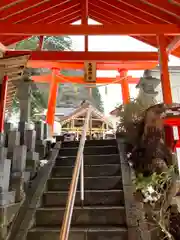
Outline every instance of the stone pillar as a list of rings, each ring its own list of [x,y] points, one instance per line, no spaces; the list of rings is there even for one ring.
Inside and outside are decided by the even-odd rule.
[[[21,134],[21,140],[20,140],[22,145],[24,144],[25,140],[25,130],[29,129],[28,128],[29,123],[30,119],[31,109],[31,81],[29,81],[21,80],[17,85],[18,90],[17,92],[17,96],[19,100],[20,106],[20,117],[19,130]]]
[[[4,128],[4,132],[7,133],[8,133],[8,132],[13,130],[13,124],[8,122],[5,122]]]
[[[9,189],[10,180],[11,164],[11,160],[7,159],[7,149],[3,147],[1,147],[0,150],[0,206],[7,205],[13,203],[15,200],[15,193],[14,191],[10,192]]]
[[[4,144],[5,147],[8,147],[8,135],[10,131],[13,131],[13,124],[8,122],[5,122],[4,127],[4,135],[5,139]]]
[[[13,191],[9,191],[10,178],[11,164],[11,160],[7,159],[7,149],[3,147],[0,147],[0,224],[0,239],[4,240],[5,239],[6,239],[8,227],[7,229],[7,207],[11,204],[15,202],[15,192]]]
[[[44,125],[45,125],[43,121],[39,121],[35,123],[36,137],[37,140],[44,140]]]
[[[20,132],[16,130],[12,130],[14,131],[10,131],[8,135],[8,153],[13,153],[13,151],[15,147],[20,145]]]
[[[12,166],[12,172],[23,172],[25,171],[26,163],[27,147],[28,146],[22,145],[20,146],[16,146],[13,153]]]
[[[48,124],[44,123],[44,139],[47,139],[48,137]]]
[[[18,131],[19,129],[20,135],[20,143],[21,145],[25,144],[25,133],[28,129],[28,123],[26,122],[19,122]]]
[[[27,146],[27,150],[30,151],[34,152],[35,151],[36,137],[36,131],[34,130],[26,130],[25,133],[25,145]]]
[[[24,190],[24,177],[26,166],[26,162],[27,146],[23,145],[19,146],[16,146],[13,153],[12,164],[12,170],[11,185],[12,191],[13,189],[16,193],[16,196],[15,201],[18,202],[22,201],[25,195]]]
[[[17,96],[19,100],[20,104],[20,122],[28,123],[30,119],[31,102],[31,81],[23,81],[23,80],[19,82],[18,87]]]
[[[40,160],[41,159],[43,159],[45,157],[46,153],[46,141],[44,139],[44,135],[45,123],[41,121],[35,123],[36,137],[36,146],[35,151],[39,153]]]

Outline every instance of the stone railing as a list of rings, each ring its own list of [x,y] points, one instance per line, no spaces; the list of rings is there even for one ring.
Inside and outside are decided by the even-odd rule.
[[[26,129],[26,125],[20,122],[18,130],[13,130],[11,123],[5,123],[5,130],[3,138],[4,141],[1,141],[0,152],[0,170],[1,168],[0,177],[0,228],[0,240],[5,238],[8,229],[18,211],[26,196],[26,191],[31,181],[37,174],[40,164],[40,159],[42,159],[46,156],[49,149],[48,144],[45,140],[47,137],[46,132],[47,126],[43,122],[39,122],[35,124],[35,130]]]
[[[29,229],[32,225],[34,221],[34,217],[36,210],[40,205],[41,204],[42,196],[44,192],[46,187],[47,181],[49,178],[51,173],[57,157],[61,146],[61,142],[57,142],[54,147],[53,150],[52,148],[48,157],[48,163],[42,168],[40,170],[37,177],[34,181],[31,188],[27,192],[27,196],[25,200],[21,206],[19,210],[19,213],[13,224],[6,240],[25,240]]]

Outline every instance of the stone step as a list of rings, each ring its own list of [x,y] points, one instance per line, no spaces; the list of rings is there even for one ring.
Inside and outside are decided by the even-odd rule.
[[[84,148],[84,155],[90,155],[95,154],[93,155],[108,154],[118,154],[118,148],[115,146],[89,146]],[[62,156],[76,156],[77,154],[78,148],[76,147],[72,148],[61,148],[59,152],[59,156],[61,157]]]
[[[101,155],[85,155],[84,158],[84,164],[87,165],[92,165],[115,164],[119,164],[120,162],[120,158],[118,154],[109,154],[107,155],[103,154]],[[56,160],[56,166],[73,166],[75,162],[76,158],[76,156],[69,156],[65,157],[58,157]]]
[[[84,205],[87,206],[103,205],[108,206],[113,206],[124,205],[124,195],[122,190],[94,190],[92,191],[85,191],[84,200]],[[67,191],[65,192],[45,192],[43,196],[43,206],[51,207],[54,206],[65,206],[67,201],[68,192]],[[80,206],[81,204],[80,196],[80,192],[79,190],[76,194],[75,204],[76,206]]]
[[[113,146],[117,146],[117,144],[116,139],[109,139],[105,140],[89,140],[91,141],[86,140],[85,144],[85,148],[87,146],[104,146],[104,147],[109,145]],[[64,142],[62,143],[62,147],[75,147],[79,146],[79,143],[81,142],[77,141],[71,141],[69,142]]]
[[[92,228],[93,227],[87,228],[71,228],[69,238],[69,240],[105,240],[109,239],[114,240],[124,240],[128,239],[128,232],[126,228],[120,227],[119,228],[115,227],[114,228],[110,226],[108,227],[96,226],[98,227]],[[40,228],[35,228],[31,229],[28,233],[27,240],[59,240],[60,238],[60,227],[54,228],[44,228],[38,227]]]
[[[86,165],[84,167],[84,175],[85,177],[102,176],[116,176],[121,175],[120,164],[114,164],[110,165],[110,164],[108,165],[94,165],[90,166]],[[53,168],[52,173],[52,177],[54,178],[59,177],[57,178],[64,177],[72,177],[72,174],[74,167],[70,166],[63,166],[57,167],[57,166]]]
[[[118,189],[122,189],[122,184],[121,177],[119,176],[104,176],[100,177],[85,177],[84,184],[85,190],[105,190]],[[50,178],[47,183],[47,187],[48,191],[68,191],[72,179],[70,178]],[[78,185],[78,190],[79,188],[79,183]]]
[[[102,206],[98,206],[94,207],[83,207],[85,208],[78,207],[74,207],[73,212],[71,224],[71,226],[95,226],[97,225],[106,226],[108,225],[117,227],[118,226],[125,226],[126,222],[125,212],[125,208],[123,207],[118,206],[114,207]],[[62,224],[65,208],[38,208],[36,212],[36,226],[58,226]]]

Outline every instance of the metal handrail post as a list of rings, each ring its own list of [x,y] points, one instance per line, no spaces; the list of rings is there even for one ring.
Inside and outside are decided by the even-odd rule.
[[[81,201],[81,205],[83,208],[84,204],[84,157],[82,154],[81,167],[80,182],[80,187]]]
[[[84,148],[86,137],[86,133],[88,128],[88,124],[91,114],[92,110],[91,107],[89,107],[85,121],[79,146],[74,168],[73,172],[72,179],[69,191],[68,196],[66,207],[63,219],[62,228],[61,226],[60,240],[68,240],[69,233],[72,216],[74,205],[77,188],[78,181],[79,177],[80,169],[82,165],[82,159],[83,161],[82,155],[83,157]]]

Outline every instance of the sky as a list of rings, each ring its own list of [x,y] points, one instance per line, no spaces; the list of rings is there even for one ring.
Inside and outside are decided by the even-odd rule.
[[[157,49],[133,38],[126,36],[89,36],[89,51],[149,51],[157,51]],[[111,84],[107,86],[107,93],[105,93],[105,87],[99,87],[103,102],[104,102],[105,114],[107,114],[114,109],[117,104],[122,104],[121,86],[117,84]],[[84,51],[84,36],[70,36],[72,40],[72,47],[74,51]],[[117,71],[98,71],[97,74],[98,77],[114,77],[118,75]],[[170,55],[169,62],[169,66],[180,66],[180,59]],[[129,71],[128,74],[134,77],[141,77],[144,71]],[[137,91],[134,85],[130,85],[129,90],[130,88],[130,95],[133,99],[137,95]],[[90,19],[89,20],[88,24],[98,24],[98,23]],[[80,22],[77,22],[73,24],[80,24]]]

